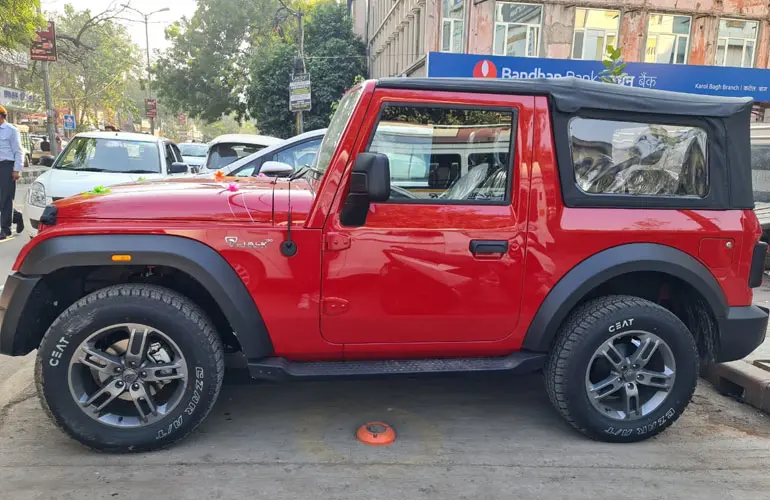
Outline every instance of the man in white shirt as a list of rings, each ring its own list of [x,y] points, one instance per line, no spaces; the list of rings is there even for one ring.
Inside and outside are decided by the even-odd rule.
[[[24,155],[21,142],[21,137],[17,128],[7,122],[7,109],[0,105],[0,241],[7,239],[11,234],[11,225],[12,221],[17,223],[17,232],[19,232],[19,226],[23,226],[21,219],[21,214],[16,215],[12,205],[15,196],[16,182],[20,177],[23,164]]]

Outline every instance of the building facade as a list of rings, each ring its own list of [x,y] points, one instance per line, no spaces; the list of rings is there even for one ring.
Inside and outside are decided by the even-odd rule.
[[[701,65],[748,68],[768,68],[770,53],[770,4],[764,0],[623,0],[520,2],[497,0],[350,0],[350,5],[356,31],[364,38],[368,45],[370,77],[403,76],[426,76],[427,53],[442,52],[521,57],[587,60],[602,60],[608,46],[619,46],[624,60],[630,62]]]

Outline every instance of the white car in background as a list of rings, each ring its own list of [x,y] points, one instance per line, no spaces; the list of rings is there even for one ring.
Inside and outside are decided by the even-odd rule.
[[[208,152],[202,172],[213,172],[219,170],[233,162],[239,159],[250,155],[267,147],[281,143],[283,140],[275,137],[251,134],[226,134],[217,137],[208,144]]]
[[[76,135],[55,160],[50,156],[42,158],[43,165],[53,167],[38,177],[29,189],[26,201],[26,214],[30,220],[30,234],[33,238],[37,233],[40,218],[46,206],[58,200],[93,190],[97,186],[106,186],[189,174],[191,169],[184,161],[178,146],[167,139],[150,135],[120,132],[90,132]]]
[[[191,167],[202,167],[205,162],[208,151],[208,145],[204,143],[186,142],[177,144],[182,154],[183,160]]]

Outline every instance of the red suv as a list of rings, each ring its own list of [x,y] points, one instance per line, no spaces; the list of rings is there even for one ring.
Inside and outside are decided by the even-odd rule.
[[[342,98],[314,163],[285,178],[188,179],[128,185],[60,201],[45,209],[40,234],[22,250],[1,296],[0,353],[20,356],[38,348],[36,379],[41,400],[57,425],[85,445],[105,451],[147,450],[170,444],[193,430],[211,409],[222,384],[225,351],[242,351],[254,379],[497,371],[516,373],[543,370],[550,399],[567,422],[593,439],[629,442],[654,436],[677,420],[693,396],[701,360],[718,362],[742,358],[763,341],[769,312],[752,304],[752,289],[761,283],[766,248],[752,206],[749,134],[751,100],[682,95],[564,78],[546,81],[393,79],[364,82]]]

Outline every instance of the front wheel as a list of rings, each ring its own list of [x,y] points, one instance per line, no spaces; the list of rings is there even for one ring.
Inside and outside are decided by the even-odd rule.
[[[607,296],[587,302],[573,311],[558,333],[556,343],[546,364],[545,374],[549,398],[566,421],[581,432],[595,439],[613,442],[630,442],[643,440],[656,435],[676,421],[689,403],[697,382],[699,357],[693,336],[679,318],[663,307],[641,298],[625,296]]]
[[[166,446],[182,438],[194,429],[210,411],[219,393],[224,373],[223,351],[221,341],[202,311],[186,297],[165,288],[142,284],[129,284],[105,288],[85,297],[66,310],[51,326],[41,342],[37,357],[35,378],[42,405],[57,426],[84,445],[97,450],[119,452],[152,450]]]

